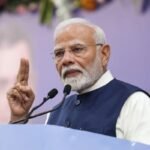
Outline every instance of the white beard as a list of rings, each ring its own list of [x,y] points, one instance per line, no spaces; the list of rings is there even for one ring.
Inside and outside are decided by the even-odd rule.
[[[96,58],[92,65],[90,66],[88,66],[84,69],[81,67],[77,65],[72,65],[68,67],[64,67],[62,70],[61,77],[62,82],[66,85],[66,84],[70,84],[72,88],[72,91],[75,91],[80,92],[92,86],[102,75],[103,73],[101,65],[100,67],[101,62],[98,56],[96,56]],[[75,77],[69,77],[64,79],[64,74],[65,74],[67,70],[68,71],[73,69],[74,70],[78,70],[82,73],[80,74]]]

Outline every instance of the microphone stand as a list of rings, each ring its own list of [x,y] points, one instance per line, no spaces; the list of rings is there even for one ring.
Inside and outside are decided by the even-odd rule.
[[[63,102],[60,102],[57,106],[50,110],[39,113],[32,116],[31,116],[26,115],[28,116],[24,119],[23,119],[13,122],[10,123],[12,124],[16,124],[20,123],[25,124],[27,123],[29,119],[32,119],[46,114],[51,112],[55,111],[62,106],[65,100],[66,96],[65,94],[62,101]]]

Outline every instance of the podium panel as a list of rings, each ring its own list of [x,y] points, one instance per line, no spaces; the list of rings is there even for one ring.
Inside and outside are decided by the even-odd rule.
[[[0,150],[150,150],[150,146],[125,140],[118,139],[111,137],[103,135],[93,133],[89,132],[76,130],[57,126],[47,125],[0,125]]]

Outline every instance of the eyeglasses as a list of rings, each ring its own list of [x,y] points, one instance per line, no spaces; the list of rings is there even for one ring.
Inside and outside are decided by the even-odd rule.
[[[82,57],[85,53],[87,50],[89,46],[101,46],[104,44],[98,43],[97,44],[91,45],[87,45],[77,44],[70,46],[69,50],[67,51],[69,52],[75,56],[78,57]],[[57,48],[59,49],[55,49],[54,52],[51,53],[53,59],[57,62],[61,60],[62,60],[63,56],[64,57],[66,50],[63,48]]]

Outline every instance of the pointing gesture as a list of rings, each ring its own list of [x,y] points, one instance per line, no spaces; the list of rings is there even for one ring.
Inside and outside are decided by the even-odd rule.
[[[9,104],[11,111],[11,121],[16,121],[25,118],[28,113],[29,110],[32,105],[33,102],[35,97],[33,92],[31,88],[28,86],[29,70],[29,61],[26,59],[22,58],[20,62],[20,65],[16,81],[15,85],[8,91],[7,96]]]
[[[17,77],[17,83],[20,83],[22,85],[28,85],[29,71],[29,64],[28,60],[24,59],[21,59],[20,66]]]

